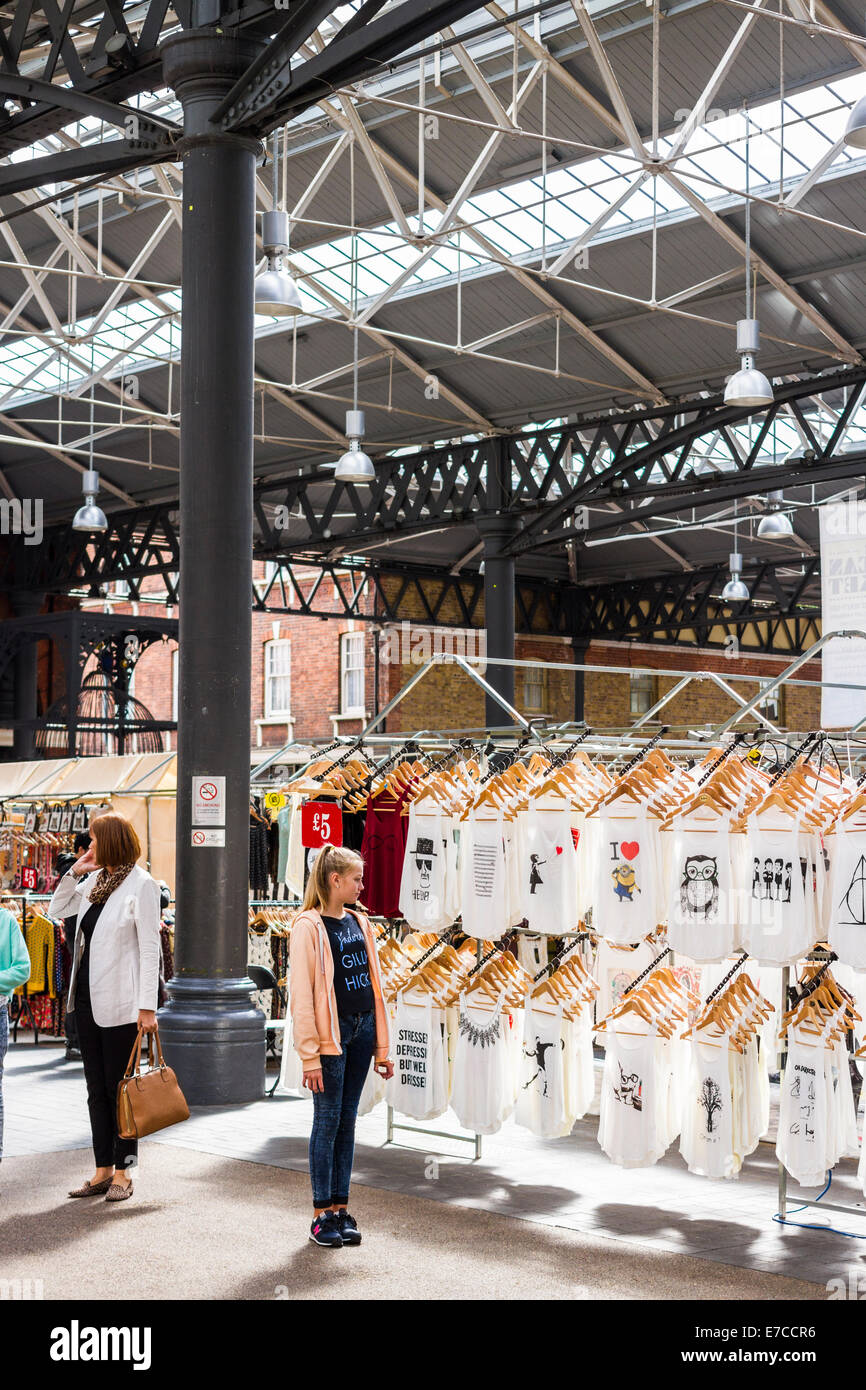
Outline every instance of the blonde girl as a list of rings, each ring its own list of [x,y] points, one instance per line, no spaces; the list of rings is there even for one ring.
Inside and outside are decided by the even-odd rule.
[[[363,881],[363,861],[357,853],[345,848],[326,846],[321,850],[312,867],[302,907],[293,922],[290,938],[290,985],[293,1040],[303,1066],[303,1084],[313,1093],[314,1113],[309,1152],[314,1213],[309,1240],[328,1248],[359,1244],[362,1236],[347,1209],[358,1104],[372,1059],[378,1074],[388,1080],[395,1070],[389,1056],[389,1033],[373,931],[367,917],[356,908]]]

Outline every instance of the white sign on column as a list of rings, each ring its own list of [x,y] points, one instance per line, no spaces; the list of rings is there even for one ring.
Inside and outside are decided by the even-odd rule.
[[[819,508],[822,588],[822,631],[845,630],[866,631],[866,502],[858,502],[852,492],[850,499],[827,504]],[[822,691],[821,723],[824,728],[850,728],[866,717],[866,639],[831,639],[822,650],[822,681],[861,687],[853,690],[825,687]]]
[[[225,824],[225,776],[192,776],[192,826],[221,826]]]

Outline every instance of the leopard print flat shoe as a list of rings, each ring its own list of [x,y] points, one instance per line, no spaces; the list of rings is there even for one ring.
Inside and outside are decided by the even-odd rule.
[[[107,1192],[105,1199],[106,1202],[118,1202],[128,1200],[133,1194],[133,1184],[131,1180],[128,1184],[123,1185],[112,1182]]]
[[[83,1198],[93,1196],[106,1194],[110,1189],[113,1183],[113,1178],[107,1178],[98,1183],[93,1184],[88,1180],[80,1187],[67,1193],[69,1198]]]

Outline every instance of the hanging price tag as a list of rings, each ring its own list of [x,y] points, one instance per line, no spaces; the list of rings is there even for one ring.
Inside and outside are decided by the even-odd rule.
[[[22,888],[26,891],[35,891],[37,887],[37,871],[35,867],[30,866],[22,867]]]
[[[274,811],[278,811],[284,807],[287,799],[284,793],[278,792],[268,792],[264,798],[264,804],[267,809]]]
[[[301,834],[302,846],[308,848],[320,848],[327,845],[341,846],[343,841],[342,810],[337,804],[308,802],[302,805]]]

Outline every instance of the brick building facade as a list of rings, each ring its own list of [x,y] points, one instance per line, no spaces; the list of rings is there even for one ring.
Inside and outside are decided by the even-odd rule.
[[[343,617],[332,579],[298,569],[294,576],[308,597],[316,581],[315,606],[333,608],[333,618],[254,611],[250,669],[252,700],[250,744],[254,763],[289,741],[356,733],[403,688],[433,651],[457,649],[471,659],[481,654],[482,632],[430,627],[421,622],[392,624]],[[595,642],[579,653],[565,637],[518,635],[516,659],[533,664],[515,671],[515,704],[526,717],[545,715],[557,723],[583,717],[593,728],[627,728],[682,678],[675,672],[716,672],[723,680],[748,675],[750,682],[730,681],[734,689],[747,700],[789,663],[785,657],[728,656],[724,651],[624,642]],[[388,733],[485,727],[485,694],[464,671],[445,665],[426,676],[389,715],[382,729]],[[678,693],[650,724],[650,729],[662,723],[683,731],[721,724],[735,709],[735,703],[713,680],[695,680]],[[139,660],[132,690],[157,719],[176,715],[176,643],[155,643]],[[767,713],[778,724],[801,731],[819,727],[820,691],[788,686]],[[134,607],[116,589],[104,600],[116,612],[134,612]],[[798,671],[798,679],[820,680],[819,659]],[[543,666],[579,663],[589,668],[581,677],[574,672]],[[265,589],[269,570],[258,562],[254,581]],[[142,597],[139,612],[147,601],[160,600],[156,582]],[[363,593],[361,601],[372,612],[372,596]],[[442,618],[456,618],[443,605]]]

